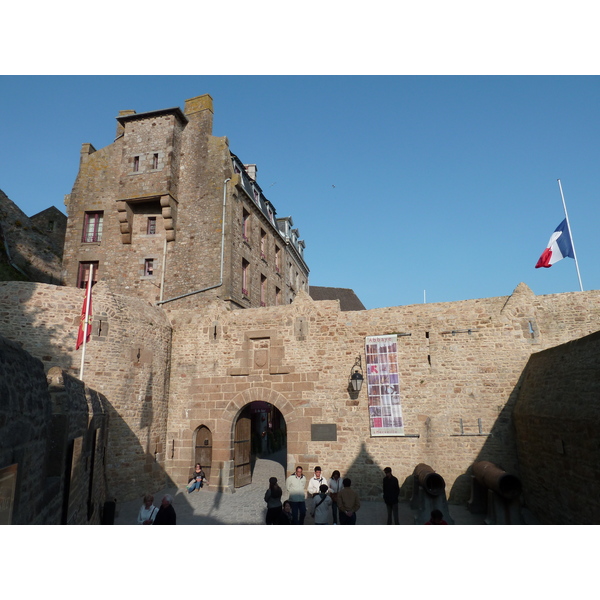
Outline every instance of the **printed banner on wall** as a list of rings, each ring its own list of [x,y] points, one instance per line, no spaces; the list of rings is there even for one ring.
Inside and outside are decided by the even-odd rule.
[[[397,335],[386,335],[384,336],[372,336],[366,337],[365,348],[371,436],[404,436],[404,428],[400,398],[400,387],[397,356]]]

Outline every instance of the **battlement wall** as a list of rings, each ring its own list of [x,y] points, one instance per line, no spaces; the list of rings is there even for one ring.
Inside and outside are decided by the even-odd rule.
[[[86,384],[106,397],[109,426],[106,460],[108,497],[120,501],[142,496],[146,491],[157,489],[165,485],[165,475],[162,466],[166,453],[165,437],[168,405],[168,386],[171,328],[164,312],[142,300],[113,294],[103,282],[93,287],[93,332],[86,349],[84,380]],[[74,378],[79,377],[82,348],[75,350],[76,340],[84,295],[83,289],[19,282],[0,282],[0,334],[17,343],[42,362],[45,372],[58,365]]]

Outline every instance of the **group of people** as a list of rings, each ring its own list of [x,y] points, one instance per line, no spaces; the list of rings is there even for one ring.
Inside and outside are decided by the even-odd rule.
[[[137,523],[145,525],[176,525],[176,513],[172,504],[173,500],[172,496],[168,494],[163,497],[161,502],[161,506],[157,508],[153,503],[154,499],[153,495],[148,494],[143,497],[143,504],[138,514]],[[193,474],[187,486],[188,494],[200,489],[205,485],[209,484],[201,465],[198,462],[195,466]]]
[[[356,514],[360,507],[360,500],[349,478],[342,479],[339,470],[334,470],[330,479],[326,480],[319,465],[315,467],[313,476],[309,480],[304,476],[302,466],[297,466],[294,473],[285,480],[289,499],[282,502],[283,491],[279,485],[276,477],[271,477],[263,500],[267,503],[266,524],[271,525],[287,524],[300,525],[304,524],[307,508],[307,497],[309,501],[308,509],[316,525],[328,525],[330,511],[334,524],[351,525],[356,524]],[[137,520],[137,524],[150,525],[176,525],[176,514],[172,505],[173,497],[167,494],[162,499],[160,507],[153,506],[154,497],[149,494],[143,498],[144,503],[140,509]],[[398,479],[393,475],[391,467],[386,467],[384,471],[383,486],[383,497],[387,510],[387,524],[399,524],[398,506],[400,491]],[[208,482],[199,462],[195,467],[193,475],[187,487],[189,493],[200,489]],[[446,525],[442,512],[436,509],[432,511],[431,518],[425,525]]]
[[[308,495],[310,512],[316,525],[328,525],[330,510],[333,518],[333,524],[338,524],[351,525],[356,524],[356,513],[360,507],[360,499],[355,491],[351,486],[350,478],[341,479],[340,471],[335,470],[328,481],[322,475],[322,469],[318,465],[314,469],[314,474],[308,482],[301,466],[297,466],[294,473],[286,479],[286,487],[289,497],[283,504],[281,500],[283,492],[275,477],[270,478],[269,487],[264,496],[267,507],[266,524],[287,524],[300,525],[304,524],[307,508],[306,500]]]
[[[173,500],[172,496],[168,494],[163,497],[159,508],[153,505],[154,497],[150,493],[144,496],[142,508],[141,506],[136,523],[144,525],[176,525],[176,514],[172,504]]]

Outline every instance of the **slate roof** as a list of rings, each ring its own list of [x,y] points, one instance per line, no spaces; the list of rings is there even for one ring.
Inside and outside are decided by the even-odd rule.
[[[352,289],[314,286],[310,285],[309,288],[309,295],[314,300],[340,300],[340,311],[349,311],[366,310],[365,306],[361,302]]]

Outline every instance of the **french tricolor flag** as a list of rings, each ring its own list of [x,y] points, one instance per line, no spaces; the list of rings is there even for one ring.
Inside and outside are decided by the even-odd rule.
[[[574,258],[573,246],[569,229],[566,218],[559,224],[551,237],[546,248],[540,257],[534,268],[546,267],[545,268],[551,267],[555,263],[566,257]]]

